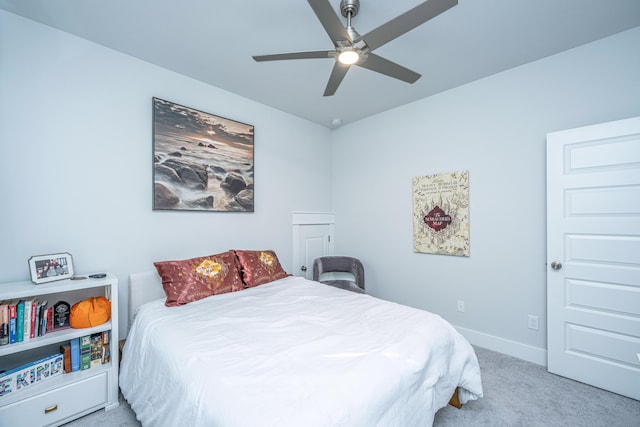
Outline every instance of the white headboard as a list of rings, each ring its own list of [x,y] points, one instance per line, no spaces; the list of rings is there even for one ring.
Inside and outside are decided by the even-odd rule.
[[[132,273],[129,277],[129,289],[128,293],[129,299],[128,304],[128,311],[129,327],[131,327],[137,308],[141,305],[147,302],[166,297],[160,277],[156,271],[146,271],[148,272]]]

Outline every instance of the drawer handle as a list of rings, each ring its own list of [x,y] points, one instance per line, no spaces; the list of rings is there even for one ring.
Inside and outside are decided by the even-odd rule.
[[[49,407],[44,409],[44,413],[47,414],[51,412],[56,411],[58,409],[57,405],[53,405]]]

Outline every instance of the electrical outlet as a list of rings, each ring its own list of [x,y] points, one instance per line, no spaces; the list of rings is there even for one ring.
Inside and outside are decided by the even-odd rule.
[[[458,300],[457,303],[457,311],[460,312],[465,312],[465,305],[464,301],[460,300]]]
[[[534,330],[539,330],[539,317],[534,315],[529,315],[528,318],[528,328]]]

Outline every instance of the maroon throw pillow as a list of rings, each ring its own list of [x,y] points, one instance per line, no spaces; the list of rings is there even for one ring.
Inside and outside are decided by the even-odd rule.
[[[283,269],[274,251],[270,250],[257,251],[251,250],[234,250],[240,265],[241,276],[244,283],[247,287],[253,287],[276,280],[289,276]]]
[[[239,270],[235,255],[231,250],[223,253],[183,260],[155,262],[154,264],[161,278],[166,297],[165,306],[171,306],[182,305],[213,295],[242,290],[244,286],[239,274]]]

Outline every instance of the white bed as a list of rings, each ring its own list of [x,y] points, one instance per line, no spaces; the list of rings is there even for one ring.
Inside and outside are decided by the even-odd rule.
[[[298,277],[288,277],[245,290],[213,296],[178,307],[165,307],[159,276],[154,272],[131,275],[130,310],[136,314],[124,348],[120,377],[121,391],[144,426],[346,426],[351,427],[432,425],[435,412],[447,404],[457,386],[461,403],[481,397],[482,391],[479,366],[472,347],[451,325],[435,314],[328,286]]]

